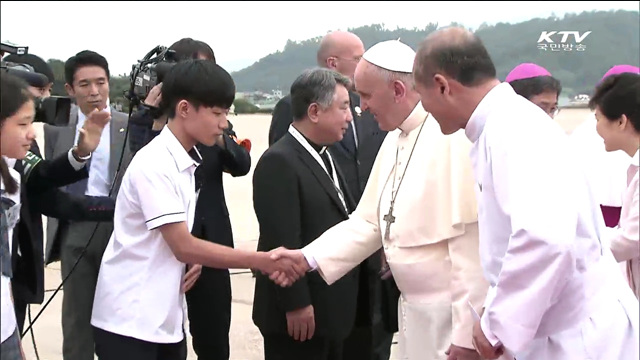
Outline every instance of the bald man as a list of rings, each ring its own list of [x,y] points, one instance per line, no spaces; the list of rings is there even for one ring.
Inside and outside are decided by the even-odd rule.
[[[376,252],[361,265],[361,276],[356,324],[356,329],[345,345],[345,359],[356,359],[389,360],[393,334],[398,329],[397,308],[399,292],[393,279],[380,280],[381,252]],[[360,98],[352,87],[349,92],[351,108],[353,119],[342,141],[336,143],[329,148],[344,175],[347,186],[357,205],[362,195],[375,159],[387,132],[380,129],[370,112],[366,111],[362,112],[360,108]],[[353,82],[355,69],[364,52],[364,44],[356,34],[343,31],[335,31],[326,35],[321,41],[317,54],[317,62],[320,67],[332,69],[349,78]],[[291,108],[291,98],[287,94],[275,107],[269,132],[269,147],[287,133],[293,119]],[[365,355],[370,349],[373,355]]]
[[[552,359],[556,360],[597,359],[638,360],[639,356],[639,303],[622,277],[611,252],[599,239],[604,225],[598,204],[589,189],[587,179],[570,149],[568,138],[562,128],[539,107],[517,94],[509,84],[498,81],[493,62],[480,39],[464,29],[448,28],[430,34],[420,46],[415,59],[413,73],[425,109],[435,116],[443,133],[452,134],[463,128],[473,144],[470,154],[476,179],[479,211],[480,253],[484,274],[490,285],[481,319],[474,324],[474,344],[483,359],[496,359],[502,354],[522,360]]]

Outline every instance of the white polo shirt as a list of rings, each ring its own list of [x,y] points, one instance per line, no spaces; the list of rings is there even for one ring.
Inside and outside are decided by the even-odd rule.
[[[185,264],[178,261],[157,228],[168,223],[186,222],[190,230],[193,224],[196,199],[194,172],[198,164],[181,145],[169,128],[165,127],[159,135],[137,153],[129,165],[117,196],[114,218],[114,230],[104,253],[97,282],[91,324],[105,331],[154,343],[178,343],[184,338],[183,328],[184,316],[183,310],[184,298],[181,287],[185,271]],[[200,158],[196,149],[194,157]]]

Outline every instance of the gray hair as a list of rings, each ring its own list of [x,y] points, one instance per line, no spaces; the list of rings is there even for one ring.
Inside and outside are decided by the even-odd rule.
[[[410,90],[415,90],[415,85],[414,78],[412,73],[408,73],[392,71],[383,68],[371,63],[368,63],[371,65],[371,69],[373,73],[381,77],[390,83],[397,80],[401,82]]]
[[[293,121],[302,120],[307,114],[310,105],[316,103],[323,109],[329,108],[332,104],[335,91],[337,85],[341,85],[349,89],[351,81],[343,75],[335,71],[324,68],[312,68],[314,69],[305,70],[293,83],[290,90],[291,98]]]

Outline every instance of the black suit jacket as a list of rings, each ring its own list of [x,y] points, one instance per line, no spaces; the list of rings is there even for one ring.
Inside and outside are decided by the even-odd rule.
[[[251,165],[250,153],[228,136],[235,134],[232,130],[228,130],[223,138],[225,142],[225,149],[216,145],[212,146],[196,145],[202,157],[202,164],[195,170],[196,183],[201,184],[200,192],[196,206],[194,224],[192,230],[192,234],[197,237],[230,247],[234,247],[232,229],[225,198],[223,182],[223,172],[228,173],[234,177],[244,176],[249,172]]]
[[[330,147],[331,153],[343,172],[350,191],[357,205],[363,193],[378,152],[387,132],[380,129],[372,114],[368,111],[363,112],[359,116],[355,109],[360,103],[360,99],[356,92],[350,91],[350,103],[358,144],[356,152],[350,151],[343,141],[336,143]],[[379,281],[379,273],[381,266],[382,250],[378,250],[362,264],[363,274],[360,291],[369,296],[363,296],[360,300],[358,319],[358,325],[366,325],[370,323],[373,315],[374,300],[377,296],[377,287],[381,286],[383,320],[388,331],[393,332],[397,331],[397,304],[400,292],[392,278],[384,281]],[[269,146],[272,145],[287,133],[289,126],[293,120],[290,95],[286,95],[275,105],[269,132]]]
[[[76,171],[69,162],[66,154],[51,160],[42,160],[30,170],[25,168],[25,164],[19,160],[14,167],[22,176],[20,220],[14,232],[12,258],[13,273],[12,286],[14,296],[27,303],[40,304],[44,298],[44,250],[42,215],[68,220],[83,221],[107,221],[112,219],[115,205],[113,199],[100,197],[85,197],[73,196],[58,189],[58,187],[67,185],[88,177],[86,168]],[[40,158],[40,152],[35,140],[30,151]],[[18,245],[20,250],[18,255]]]
[[[356,134],[358,141],[358,147],[354,153],[344,144],[344,140],[333,144],[330,148],[332,154],[344,173],[345,180],[357,205],[360,200],[379,149],[387,133],[381,130],[371,114],[367,111],[363,112],[359,117],[354,108],[360,104],[359,96],[354,92],[350,91],[351,108]],[[275,105],[269,132],[269,147],[287,133],[289,126],[293,121],[290,95],[286,95]]]
[[[253,185],[254,209],[259,223],[260,235],[258,243],[258,251],[268,251],[281,246],[292,249],[299,249],[313,241],[329,228],[342,221],[348,219],[348,215],[329,176],[318,163],[293,136],[287,133],[263,154],[254,170]],[[315,314],[316,336],[324,336],[336,339],[344,339],[351,331],[355,322],[359,269],[355,269],[329,287],[316,271],[309,273],[289,288],[281,288],[262,274],[257,274],[253,307],[253,321],[263,334],[287,334],[286,312],[313,305]],[[354,206],[339,166],[335,166],[349,207]]]

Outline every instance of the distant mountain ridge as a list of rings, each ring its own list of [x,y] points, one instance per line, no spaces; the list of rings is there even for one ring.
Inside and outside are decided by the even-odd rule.
[[[534,62],[546,68],[562,82],[564,95],[571,96],[578,93],[589,93],[604,73],[612,66],[618,64],[640,64],[640,17],[638,11],[593,11],[576,14],[567,14],[562,19],[554,16],[544,19],[539,18],[515,24],[482,25],[474,32],[481,38],[488,50],[496,66],[499,78],[504,79],[507,73],[519,63]],[[263,58],[247,68],[232,73],[238,92],[256,91],[270,92],[277,88],[287,95],[291,84],[304,69],[316,66],[316,54],[321,36],[300,42],[288,41],[283,51],[278,51]],[[423,29],[401,29],[389,30],[378,24],[349,29],[361,38],[367,49],[377,42],[399,38],[405,43],[415,49],[425,36],[439,28],[438,24],[430,23]],[[585,46],[579,52],[576,47],[578,44],[571,35],[565,41],[566,48],[540,50],[536,44],[543,31],[576,31],[581,35],[588,31],[592,31],[580,44]],[[551,37],[555,45],[560,45],[561,35],[557,34]],[[572,50],[568,52],[568,45],[573,45]]]

